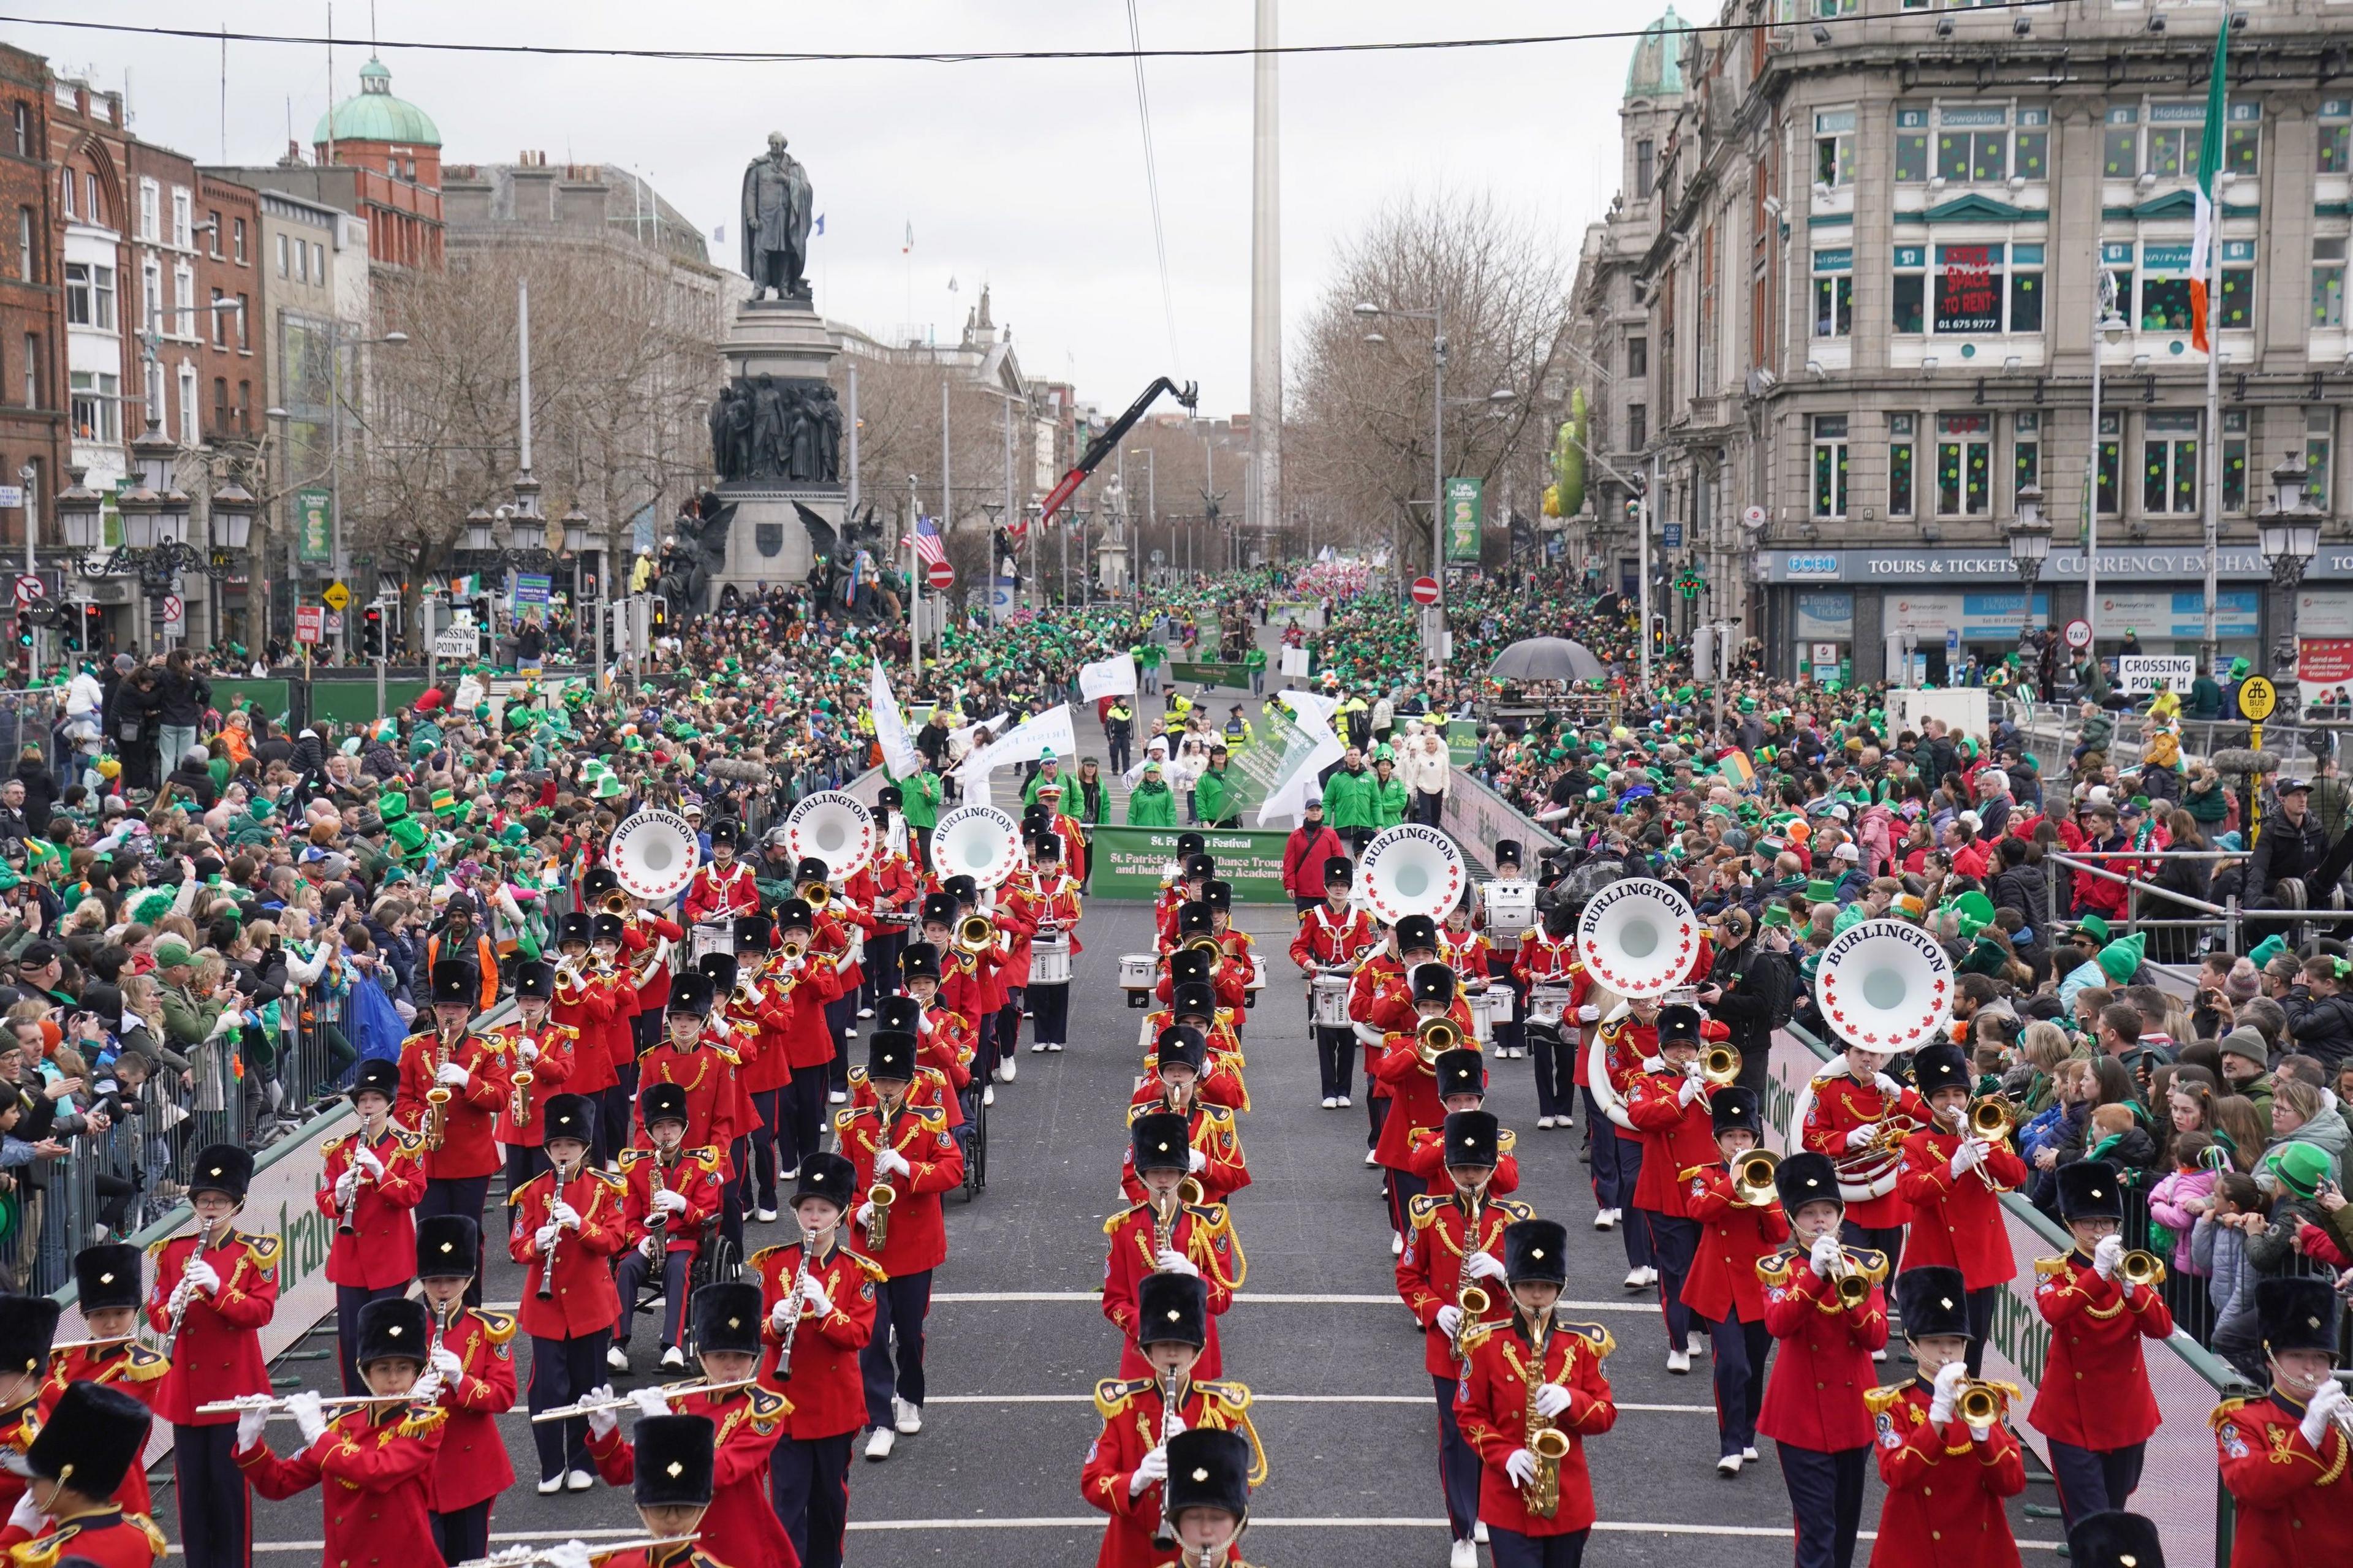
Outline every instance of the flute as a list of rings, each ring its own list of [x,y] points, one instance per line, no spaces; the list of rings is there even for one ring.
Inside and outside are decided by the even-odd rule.
[[[294,1415],[290,1405],[293,1396],[279,1396],[257,1394],[208,1403],[196,1407],[198,1415],[238,1415],[256,1410],[268,1412],[272,1419],[291,1419]],[[413,1394],[321,1396],[319,1403],[322,1410],[350,1408],[368,1405],[416,1403]]]
[[[617,1396],[607,1400],[578,1402],[575,1405],[547,1409],[531,1415],[532,1424],[545,1424],[583,1417],[593,1413],[633,1408],[637,1403],[631,1396]],[[716,1394],[755,1385],[759,1380],[756,1376],[717,1383],[697,1380],[662,1385],[655,1390],[667,1401],[673,1401],[692,1394]]]

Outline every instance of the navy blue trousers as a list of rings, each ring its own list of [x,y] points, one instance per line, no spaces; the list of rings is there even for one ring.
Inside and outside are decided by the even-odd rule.
[[[1454,1377],[1432,1373],[1431,1377],[1439,1411],[1439,1458],[1442,1490],[1452,1540],[1472,1539],[1477,1521],[1482,1462],[1460,1432],[1453,1410],[1458,1384]]]
[[[1542,1537],[1524,1535],[1498,1526],[1490,1526],[1490,1551],[1493,1568],[1579,1568],[1590,1530]]]
[[[572,1339],[531,1338],[533,1359],[527,1391],[528,1408],[533,1413],[578,1403],[606,1379],[605,1359],[611,1330],[600,1330]],[[595,1467],[587,1452],[587,1424],[585,1416],[567,1421],[533,1426],[532,1431],[538,1455],[541,1480],[551,1479],[575,1468],[595,1474]]]
[[[1686,1217],[1670,1215],[1648,1210],[1639,1210],[1636,1216],[1649,1226],[1651,1249],[1660,1276],[1658,1285],[1664,1323],[1672,1350],[1685,1350],[1694,1316],[1680,1297],[1683,1286],[1694,1265],[1699,1237],[1699,1223]]]
[[[237,1425],[233,1420],[212,1426],[174,1425],[174,1459],[184,1562],[193,1568],[250,1568],[250,1503],[246,1478],[233,1459]]]
[[[1791,1501],[1796,1534],[1795,1568],[1852,1568],[1863,1499],[1865,1472],[1870,1451],[1869,1444],[1832,1452],[1817,1451],[1777,1441],[1776,1449]]]
[[[783,1438],[771,1452],[771,1500],[792,1542],[803,1568],[839,1568],[842,1563],[849,1501],[849,1472],[855,1432],[812,1439]]]
[[[874,1328],[870,1342],[859,1354],[870,1425],[887,1428],[893,1425],[892,1396],[920,1407],[925,1401],[924,1332],[932,1284],[932,1271],[926,1270],[882,1281],[877,1291]]]
[[[1774,1340],[1762,1321],[1741,1321],[1735,1310],[1725,1320],[1709,1322],[1713,1348],[1714,1393],[1719,1425],[1719,1458],[1737,1455],[1756,1445],[1756,1426],[1766,1388],[1768,1355]]]
[[[660,1343],[664,1348],[682,1344],[681,1330],[688,1290],[688,1279],[694,1254],[690,1251],[670,1251],[663,1254],[664,1318]],[[623,1312],[616,1331],[616,1338],[625,1348],[629,1340],[637,1300],[653,1267],[640,1248],[633,1247],[621,1258],[617,1273],[617,1287]]]
[[[2146,1445],[2138,1444],[2114,1450],[2093,1450],[2051,1439],[2047,1444],[2049,1467],[2055,1481],[2065,1526],[2069,1528],[2087,1514],[2126,1508],[2141,1477]]]

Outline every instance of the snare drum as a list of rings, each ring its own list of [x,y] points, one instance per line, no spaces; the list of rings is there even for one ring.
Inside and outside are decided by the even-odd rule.
[[[1485,992],[1473,996],[1472,1000],[1475,1006],[1482,998],[1495,1023],[1512,1022],[1515,1015],[1516,997],[1508,984],[1498,980],[1493,982]]]
[[[1155,952],[1122,954],[1119,962],[1120,985],[1126,993],[1130,1008],[1146,1008],[1151,1005],[1157,977],[1158,959]]]
[[[1071,978],[1071,954],[1068,936],[1033,938],[1030,947],[1029,985],[1068,984]]]
[[[1568,1008],[1571,992],[1569,986],[1539,984],[1531,988],[1528,1021],[1531,1025],[1557,1028]]]
[[[1473,1039],[1482,1045],[1492,1044],[1498,1010],[1495,1004],[1499,994],[1503,1003],[1503,1014],[1507,1019],[1510,996],[1508,990],[1472,994],[1466,997],[1472,1022]]]
[[[1490,881],[1482,885],[1486,932],[1492,937],[1517,937],[1525,934],[1534,927],[1537,887],[1532,882],[1517,879],[1507,881]]]
[[[1348,998],[1353,978],[1344,974],[1320,973],[1313,981],[1314,1022],[1318,1026],[1346,1029],[1353,1024],[1348,1013]]]
[[[732,921],[706,921],[695,923],[690,930],[690,963],[698,967],[701,960],[706,953],[734,954],[734,945]]]

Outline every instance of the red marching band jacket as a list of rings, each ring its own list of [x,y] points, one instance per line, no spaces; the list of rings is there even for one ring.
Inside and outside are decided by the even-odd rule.
[[[1452,1194],[1423,1194],[1410,1200],[1409,1232],[1394,1274],[1401,1299],[1425,1330],[1425,1369],[1433,1375],[1457,1377],[1464,1367],[1453,1355],[1453,1341],[1439,1328],[1437,1319],[1442,1308],[1458,1305],[1465,1284],[1477,1285],[1489,1298],[1489,1308],[1473,1321],[1497,1326],[1510,1314],[1510,1294],[1501,1280],[1465,1280],[1461,1275],[1466,1254],[1482,1251],[1503,1258],[1503,1232],[1510,1224],[1534,1216],[1532,1207],[1519,1202],[1493,1201],[1482,1203],[1473,1236],[1472,1216],[1462,1198]]]
[[[1246,1275],[1246,1261],[1233,1235],[1229,1210],[1221,1204],[1181,1205],[1170,1225],[1167,1246],[1194,1265],[1205,1287],[1209,1315],[1206,1345],[1196,1365],[1195,1374],[1208,1379],[1219,1376],[1221,1362],[1217,1318],[1228,1310]],[[1157,1211],[1145,1202],[1114,1214],[1103,1226],[1109,1240],[1102,1303],[1104,1317],[1121,1329],[1124,1338],[1121,1377],[1148,1377],[1153,1372],[1135,1342],[1139,1285],[1143,1278],[1157,1271]]]
[[[834,1119],[841,1154],[850,1159],[857,1172],[855,1188],[861,1194],[876,1183],[875,1166],[878,1149],[888,1145],[908,1163],[912,1173],[890,1178],[899,1195],[890,1208],[882,1247],[868,1246],[869,1227],[852,1219],[860,1252],[872,1258],[891,1279],[934,1269],[947,1257],[941,1194],[962,1184],[965,1173],[963,1150],[947,1128],[944,1111],[933,1107],[904,1106],[887,1126],[880,1106],[869,1109],[845,1108]]]
[[[775,1564],[781,1568],[797,1568],[799,1560],[769,1498],[770,1453],[781,1436],[784,1420],[792,1406],[789,1397],[756,1384],[716,1393],[692,1393],[674,1398],[670,1405],[674,1414],[704,1415],[713,1422],[715,1444],[712,1500],[697,1527],[701,1544],[719,1563]],[[589,1442],[589,1452],[606,1483],[616,1488],[631,1487],[635,1477],[635,1453],[617,1426]]]
[[[1865,1248],[1842,1248],[1849,1266],[1870,1279],[1871,1290],[1853,1306],[1841,1304],[1834,1281],[1814,1273],[1804,1252],[1783,1251],[1757,1264],[1758,1277],[1765,1288],[1763,1315],[1767,1330],[1779,1342],[1756,1430],[1778,1442],[1825,1454],[1865,1447],[1874,1439],[1873,1424],[1863,1396],[1878,1384],[1871,1352],[1885,1348],[1889,1332],[1882,1284],[1887,1268],[1884,1255]]]
[[[197,1415],[199,1405],[271,1391],[269,1372],[259,1348],[259,1332],[275,1314],[282,1246],[278,1237],[250,1236],[226,1226],[202,1254],[220,1279],[216,1290],[193,1290],[187,1298],[171,1366],[152,1403],[158,1417],[176,1426],[234,1425],[236,1414]],[[146,1313],[150,1326],[161,1335],[171,1329],[170,1301],[202,1238],[192,1233],[154,1244],[149,1250],[150,1279]]]
[[[1941,1265],[1960,1270],[1965,1289],[1974,1290],[2010,1282],[2018,1273],[2000,1194],[2026,1184],[2027,1166],[2007,1142],[1993,1145],[1984,1163],[1957,1177],[1950,1162],[1964,1140],[1958,1132],[1929,1130],[1912,1133],[1904,1143],[1894,1194],[1910,1209],[1910,1226],[1902,1255],[1902,1268]]]
[[[460,1307],[445,1329],[437,1329],[438,1346],[457,1355],[463,1365],[460,1375],[447,1383],[438,1403],[448,1418],[428,1483],[429,1505],[434,1513],[454,1512],[499,1495],[513,1481],[513,1471],[495,1419],[514,1408],[519,1390],[512,1347],[519,1322],[512,1314]]]
[[[463,1089],[453,1089],[442,1108],[444,1132],[440,1149],[426,1148],[420,1152],[424,1173],[427,1180],[460,1180],[489,1175],[503,1167],[495,1142],[495,1121],[512,1089],[506,1066],[493,1043],[469,1030],[447,1050],[447,1062],[466,1070],[470,1079]],[[410,1036],[401,1046],[398,1090],[393,1110],[393,1119],[421,1134],[426,1128],[431,1091],[435,1089],[442,1053],[438,1036],[429,1030]]]
[[[562,1184],[561,1195],[581,1217],[578,1229],[565,1228],[554,1239],[553,1295],[543,1300],[539,1294],[540,1281],[550,1274],[549,1260],[538,1243],[537,1233],[547,1224],[558,1194],[558,1170],[541,1172],[509,1198],[514,1215],[510,1239],[511,1258],[527,1268],[518,1314],[523,1331],[535,1338],[573,1339],[611,1327],[619,1318],[620,1307],[610,1259],[628,1244],[624,1184],[618,1177],[586,1167]]]
[[[1757,1207],[1737,1202],[1727,1168],[1720,1163],[1683,1172],[1683,1213],[1700,1224],[1700,1238],[1680,1297],[1685,1306],[1710,1321],[1723,1321],[1736,1314],[1741,1322],[1763,1322],[1765,1316],[1765,1289],[1758,1267],[1787,1241],[1791,1232],[1777,1198]]]
[[[447,1412],[438,1407],[364,1406],[334,1417],[320,1439],[296,1457],[279,1458],[263,1441],[234,1457],[257,1493],[274,1501],[288,1500],[316,1485],[322,1489],[324,1521],[322,1562],[364,1561],[427,1563],[440,1560],[429,1521],[429,1482],[449,1420]]]
[[[2051,1328],[2047,1363],[2027,1420],[2035,1429],[2058,1441],[2096,1451],[2112,1451],[2145,1442],[2162,1421],[2146,1371],[2141,1341],[2168,1338],[2175,1324],[2158,1289],[2103,1278],[2081,1252],[2038,1262],[2037,1310]]]
[[[2021,1444],[2005,1424],[1996,1421],[1982,1442],[1957,1417],[1939,1426],[1929,1418],[1934,1391],[1916,1377],[1906,1384],[1867,1392],[1865,1399],[1874,1423],[1876,1467],[1887,1489],[1870,1563],[1882,1568],[2017,1568],[2021,1559],[2005,1514],[2005,1500],[2023,1491],[2026,1481]]]
[[[352,1203],[353,1234],[343,1234],[339,1225],[330,1247],[326,1270],[330,1283],[374,1290],[406,1282],[415,1276],[415,1229],[412,1212],[426,1193],[421,1135],[388,1122],[380,1137],[366,1145],[383,1167],[382,1176],[370,1176],[358,1156],[365,1133],[357,1131],[322,1144],[322,1183],[313,1196],[317,1209],[328,1217],[340,1220],[343,1212],[335,1190],[344,1172],[359,1163],[362,1173]]]
[[[1615,1348],[1608,1331],[1598,1324],[1560,1322],[1546,1334],[1540,1365],[1524,1322],[1516,1318],[1478,1342],[1460,1373],[1453,1412],[1463,1439],[1479,1457],[1482,1464],[1478,1519],[1490,1526],[1541,1539],[1589,1530],[1597,1517],[1582,1441],[1612,1429],[1617,1411],[1599,1363]],[[1559,1506],[1549,1520],[1528,1512],[1524,1494],[1504,1469],[1512,1452],[1526,1447],[1528,1385],[1531,1381],[1565,1386],[1572,1402],[1551,1424],[1569,1436],[1569,1452],[1558,1461]]]
[[[810,1263],[809,1275],[826,1293],[831,1310],[821,1318],[805,1310],[794,1331],[788,1369],[783,1361],[784,1333],[774,1322],[774,1309],[793,1289],[802,1259],[802,1243],[763,1248],[747,1260],[762,1286],[764,1353],[758,1373],[766,1386],[789,1393],[792,1406],[784,1418],[783,1436],[808,1441],[857,1431],[866,1424],[866,1409],[858,1353],[871,1339],[879,1282],[886,1277],[879,1265],[837,1243],[821,1261]]]

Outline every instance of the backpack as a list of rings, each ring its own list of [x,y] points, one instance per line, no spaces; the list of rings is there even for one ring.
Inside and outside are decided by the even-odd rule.
[[[1767,1002],[1767,1029],[1776,1031],[1788,1027],[1791,1019],[1796,984],[1788,958],[1778,952],[1760,952],[1750,957],[1746,972],[1750,983]]]

